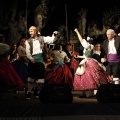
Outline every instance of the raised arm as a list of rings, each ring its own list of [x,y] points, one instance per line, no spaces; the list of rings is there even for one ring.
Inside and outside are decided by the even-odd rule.
[[[76,33],[78,37],[80,42],[84,41],[83,40],[83,39],[77,28],[74,29],[74,30]]]
[[[52,35],[53,36],[45,36],[43,37],[44,41],[44,43],[51,44],[49,43],[54,43],[58,38],[57,39],[58,31],[54,31]]]

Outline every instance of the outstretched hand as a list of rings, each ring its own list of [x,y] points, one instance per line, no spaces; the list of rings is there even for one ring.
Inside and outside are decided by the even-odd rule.
[[[80,42],[84,41],[83,40],[83,39],[77,28],[74,29],[74,30],[76,33],[78,37]]]
[[[78,32],[78,29],[76,28],[73,30],[76,32]]]
[[[54,31],[53,34],[57,35],[59,32],[58,31]]]

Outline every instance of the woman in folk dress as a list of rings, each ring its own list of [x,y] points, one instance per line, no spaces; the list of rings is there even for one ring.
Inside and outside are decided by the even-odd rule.
[[[77,57],[82,57],[83,59],[79,64],[79,65],[75,73],[73,84],[74,90],[84,90],[82,91],[91,90],[97,90],[100,85],[103,84],[107,84],[112,82],[112,79],[106,72],[103,68],[101,64],[96,60],[92,58],[92,52],[94,47],[95,46],[91,44],[81,37],[81,35],[77,29],[73,30],[75,31],[79,39],[79,40],[84,48],[83,52],[83,56],[79,56]]]

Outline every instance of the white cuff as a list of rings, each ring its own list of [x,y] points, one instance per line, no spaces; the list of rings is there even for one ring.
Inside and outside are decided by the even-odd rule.
[[[120,81],[115,81],[114,84],[120,84]]]
[[[113,78],[113,81],[118,81],[120,79],[118,78]]]
[[[34,79],[29,77],[28,76],[28,80],[26,81],[30,82],[34,82]]]
[[[45,79],[39,79],[35,82],[38,83],[45,83]]]

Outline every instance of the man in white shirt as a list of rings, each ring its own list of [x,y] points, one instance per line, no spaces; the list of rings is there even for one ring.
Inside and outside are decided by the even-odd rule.
[[[44,44],[45,43],[49,44],[52,43],[57,40],[56,34],[59,34],[57,33],[59,32],[55,31],[52,36],[38,36],[38,32],[36,27],[35,26],[31,26],[29,29],[30,38],[27,40],[26,41],[26,53],[29,60],[28,67],[28,84],[27,88],[28,88],[26,95],[27,99],[31,99],[31,92],[34,86],[35,90],[34,93],[37,98],[38,96],[38,88],[39,90],[41,86],[44,82],[44,77],[45,67],[43,61],[43,51],[42,51]]]
[[[102,57],[101,62],[107,62],[106,69],[108,74],[113,76],[113,81],[115,84],[119,84],[120,80],[119,77],[120,79],[120,74],[119,76],[120,72],[119,68],[120,66],[120,37],[117,37],[114,30],[112,29],[108,29],[106,33],[107,37],[106,41],[105,39],[103,43],[102,51],[104,54],[105,58],[103,58]]]

